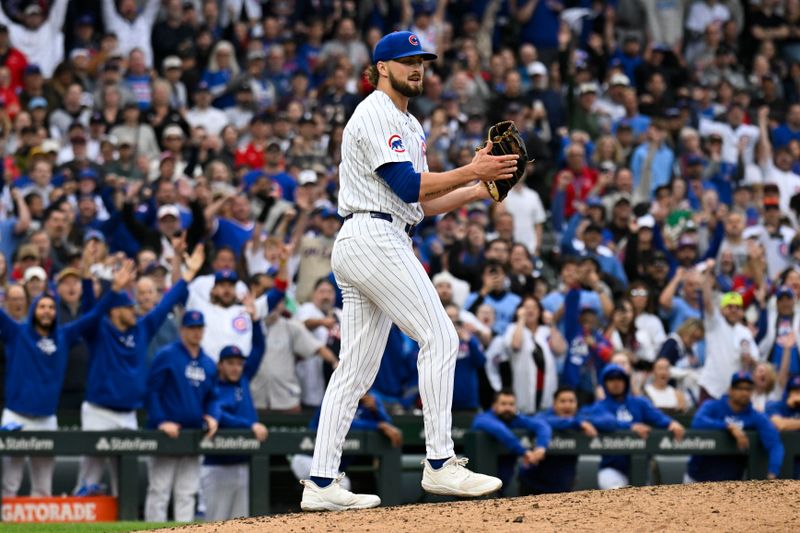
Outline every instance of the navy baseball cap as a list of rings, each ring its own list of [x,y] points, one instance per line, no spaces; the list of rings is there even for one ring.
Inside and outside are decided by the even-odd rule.
[[[238,275],[234,271],[230,270],[222,270],[215,273],[215,283],[219,283],[226,282],[235,283],[239,281]]]
[[[220,361],[231,358],[240,358],[244,359],[245,357],[240,348],[233,345],[229,345],[224,347],[221,351],[219,355],[219,359]]]
[[[188,310],[184,315],[181,323],[182,327],[202,327],[205,325],[204,318],[203,314],[199,311],[195,310]]]
[[[784,285],[784,286],[779,287],[776,292],[776,299],[778,299],[782,297],[788,297],[793,299],[794,298],[794,294],[793,290],[789,287]]]
[[[111,308],[126,307],[130,307],[135,306],[135,302],[128,292],[120,292],[115,294],[114,294],[112,299]]]
[[[423,60],[435,60],[438,56],[433,53],[424,51],[416,34],[408,31],[400,31],[385,35],[376,45],[374,51],[374,62],[393,60],[405,57],[416,56],[421,56]]]
[[[786,386],[786,391],[799,390],[800,390],[800,375],[796,375],[790,380],[789,381]]]
[[[81,170],[78,174],[79,181],[86,179],[94,181],[98,181],[99,177],[96,171],[90,168],[86,168]]]
[[[734,373],[731,379],[731,387],[735,387],[738,384],[742,382],[747,382],[751,384],[755,384],[751,374],[745,371],[740,371],[735,373]]]

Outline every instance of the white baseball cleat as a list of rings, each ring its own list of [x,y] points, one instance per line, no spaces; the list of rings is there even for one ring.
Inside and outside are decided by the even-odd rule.
[[[499,490],[502,486],[502,482],[499,478],[472,472],[464,466],[468,463],[468,458],[458,458],[454,456],[445,462],[441,469],[434,469],[427,460],[424,460],[424,471],[421,485],[424,490],[432,494],[465,497],[476,497],[492,493]]]
[[[345,476],[342,472],[328,487],[321,488],[309,479],[300,481],[304,488],[301,504],[302,511],[339,511],[353,509],[365,509],[380,506],[381,500],[377,495],[361,494],[354,494],[342,486],[342,481]]]

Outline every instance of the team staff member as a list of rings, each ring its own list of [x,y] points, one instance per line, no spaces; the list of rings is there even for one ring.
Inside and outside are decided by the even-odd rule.
[[[588,437],[596,437],[599,432],[613,431],[617,426],[615,418],[609,413],[585,407],[578,411],[578,400],[574,389],[563,386],[557,389],[553,396],[553,407],[535,416],[548,424],[553,431],[579,431]],[[548,455],[544,460],[520,473],[521,493],[528,494],[559,493],[573,491],[577,470],[578,455]]]
[[[5,343],[6,363],[6,384],[5,407],[2,414],[1,426],[17,424],[24,430],[57,430],[56,412],[66,369],[69,351],[91,327],[95,327],[100,318],[109,308],[117,292],[127,286],[134,279],[135,267],[133,261],[127,261],[114,273],[112,291],[107,291],[94,308],[81,318],[62,326],[57,325],[56,302],[54,297],[46,293],[32,303],[28,321],[19,324],[0,307],[0,339]],[[50,496],[52,489],[52,476],[55,460],[51,457],[33,457],[31,461],[31,496]],[[3,496],[16,497],[23,477],[24,457],[3,457]]]
[[[694,416],[691,427],[697,429],[727,430],[735,439],[739,448],[743,450],[751,446],[745,431],[752,430],[758,431],[761,442],[769,455],[768,478],[773,479],[779,476],[784,454],[784,448],[778,431],[764,414],[754,410],[751,401],[754,388],[754,380],[749,372],[739,371],[731,376],[729,392],[718,400],[710,400],[704,403]],[[717,456],[705,456],[695,455],[690,458],[684,481],[688,483],[710,481],[741,480],[747,464],[747,455]]]
[[[375,495],[356,495],[342,488],[337,480],[342,446],[359,401],[374,381],[392,322],[419,343],[419,381],[426,435],[426,456],[422,485],[427,492],[460,496],[477,496],[499,490],[500,480],[468,471],[465,460],[455,458],[451,434],[453,382],[459,341],[454,326],[449,319],[428,276],[412,249],[409,230],[425,216],[446,213],[470,202],[490,198],[484,184],[467,185],[477,180],[497,180],[514,178],[517,155],[491,156],[491,142],[476,153],[470,164],[444,173],[428,172],[424,131],[418,120],[406,110],[410,98],[421,94],[425,60],[435,59],[436,55],[423,51],[417,36],[410,32],[396,32],[383,37],[376,46],[369,79],[377,89],[359,104],[344,130],[340,171],[339,213],[346,219],[333,246],[331,265],[344,297],[340,364],[331,379],[323,401],[310,479],[306,481],[300,508],[310,511],[376,507],[381,499]]]
[[[766,413],[770,420],[780,432],[795,432],[800,431],[800,375],[795,375],[787,384],[782,400],[771,402],[767,405]],[[800,457],[796,457],[793,470],[793,479],[800,479]]]
[[[250,380],[256,372],[262,360],[265,349],[265,341],[261,324],[256,324],[253,335],[253,349],[247,358],[238,347],[231,345],[224,347],[219,356],[216,392],[220,410],[219,428],[250,429],[259,441],[265,441],[268,433],[266,427],[259,422],[250,392]],[[202,491],[206,505],[205,517],[209,522],[249,516],[249,456],[207,455],[204,459],[201,477]]]
[[[471,429],[477,431],[484,431],[506,446],[517,457],[511,458],[501,458],[498,465],[498,473],[505,486],[513,476],[513,471],[518,458],[522,458],[522,466],[519,473],[521,478],[524,469],[537,465],[545,459],[546,451],[551,439],[552,431],[550,427],[544,420],[519,414],[517,409],[515,396],[513,391],[509,389],[504,389],[497,393],[491,409],[476,416]],[[513,429],[523,429],[535,435],[535,445],[533,449],[526,448],[515,434]]]
[[[174,306],[185,301],[188,293],[187,286],[202,266],[204,259],[203,245],[197,245],[192,255],[187,261],[187,267],[182,279],[167,292],[156,307],[137,320],[134,300],[126,293],[120,293],[113,301],[109,315],[101,320],[99,326],[85,333],[91,356],[89,363],[86,398],[81,407],[81,426],[83,430],[95,431],[138,428],[136,410],[143,407],[146,389],[146,368],[147,348]],[[101,481],[104,459],[95,457],[87,457],[82,460],[79,474],[77,491],[96,485]],[[116,467],[111,467],[112,494],[117,495]]]
[[[215,393],[216,369],[214,361],[206,355],[201,346],[205,322],[203,314],[195,310],[188,310],[184,315],[180,332],[180,340],[166,346],[156,354],[147,377],[147,398],[148,428],[157,428],[173,438],[177,438],[181,430],[207,428],[207,437],[212,437],[218,428],[219,406]],[[164,522],[167,518],[167,505],[173,493],[173,514],[175,521],[187,522],[194,520],[196,496],[199,488],[200,463],[198,456],[153,456],[148,465],[149,484],[145,504],[145,521]]]
[[[620,365],[608,364],[601,374],[601,381],[607,397],[593,405],[590,413],[597,414],[609,413],[614,417],[616,422],[614,429],[634,431],[640,438],[647,439],[652,427],[666,428],[679,440],[683,438],[685,431],[683,426],[654,407],[647,399],[630,394],[630,377]],[[598,473],[598,485],[600,489],[619,488],[629,485],[630,456],[603,456]]]

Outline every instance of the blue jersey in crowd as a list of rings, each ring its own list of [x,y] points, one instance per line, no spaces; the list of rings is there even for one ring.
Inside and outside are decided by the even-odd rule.
[[[254,224],[250,223],[243,225],[233,220],[219,217],[216,221],[217,227],[212,236],[212,240],[216,248],[226,247],[230,247],[235,253],[238,258],[241,254],[244,246],[252,237]]]
[[[691,427],[695,429],[727,430],[729,422],[735,424],[745,431],[756,430],[759,434],[760,439],[769,456],[769,473],[779,475],[784,455],[784,448],[777,430],[765,415],[755,410],[750,403],[742,412],[734,412],[728,402],[727,394],[718,399],[706,401],[694,415]],[[747,465],[747,455],[713,456],[703,456],[695,455],[689,459],[687,474],[696,481],[708,481],[741,480]]]
[[[162,423],[168,421],[179,424],[183,428],[202,428],[204,423],[204,415],[208,414],[219,421],[219,406],[215,396],[216,367],[213,361],[201,349],[197,357],[193,357],[180,340],[164,347],[156,354],[147,377],[147,397],[146,406],[148,414],[147,428],[157,428]]]
[[[219,421],[219,429],[225,429],[237,428],[242,429],[250,429],[254,423],[258,422],[258,416],[256,412],[250,391],[250,381],[257,372],[262,361],[265,350],[265,338],[260,323],[253,325],[252,347],[250,355],[246,358],[242,376],[238,382],[232,382],[217,380],[215,393],[219,407],[220,416]],[[209,455],[204,458],[204,465],[220,465],[239,464],[249,461],[249,456]]]
[[[33,301],[30,306],[28,321],[19,324],[0,307],[0,338],[5,344],[6,361],[5,406],[18,414],[36,417],[55,415],[58,404],[67,365],[69,352],[73,345],[80,341],[83,334],[96,325],[99,319],[108,309],[115,294],[108,290],[92,310],[82,317],[61,327],[55,318],[51,336],[42,336],[37,332],[33,324],[33,315],[40,298]]]
[[[629,430],[634,423],[641,423],[658,428],[666,428],[673,420],[652,405],[648,399],[631,395],[629,378],[620,365],[608,364],[601,374],[601,382],[606,393],[606,398],[595,403],[591,409],[591,413],[598,416],[604,413],[610,414],[616,420],[614,429],[623,430]],[[605,379],[611,372],[625,375],[626,388],[624,396],[619,400],[610,396],[605,386]],[[613,468],[628,476],[630,465],[630,456],[603,456],[601,461],[600,468]]]
[[[108,317],[103,317],[98,327],[85,333],[91,356],[89,363],[86,396],[87,401],[97,405],[115,410],[130,411],[143,407],[146,389],[148,347],[151,340],[156,334],[169,313],[175,305],[185,302],[188,292],[185,280],[180,280],[164,296],[156,307],[138,320],[135,326],[125,331],[118,330]]]
[[[460,341],[455,370],[452,410],[473,410],[479,408],[479,372],[486,365],[486,359],[477,337],[472,336],[469,341]]]

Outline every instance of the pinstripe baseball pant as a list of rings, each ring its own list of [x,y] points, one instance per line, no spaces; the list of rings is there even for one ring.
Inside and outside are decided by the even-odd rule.
[[[459,342],[455,329],[448,317],[430,280],[412,249],[410,237],[404,231],[405,223],[396,218],[391,222],[371,217],[368,213],[356,213],[341,229],[332,251],[332,268],[343,294],[340,364],[332,376],[323,401],[311,471],[312,476],[333,478],[338,475],[343,442],[352,422],[359,400],[369,389],[375,379],[386,344],[391,323],[397,324],[401,330],[419,343],[418,369],[420,394],[422,398],[427,457],[433,459],[447,458],[454,454],[451,433],[451,410],[455,366]]]

